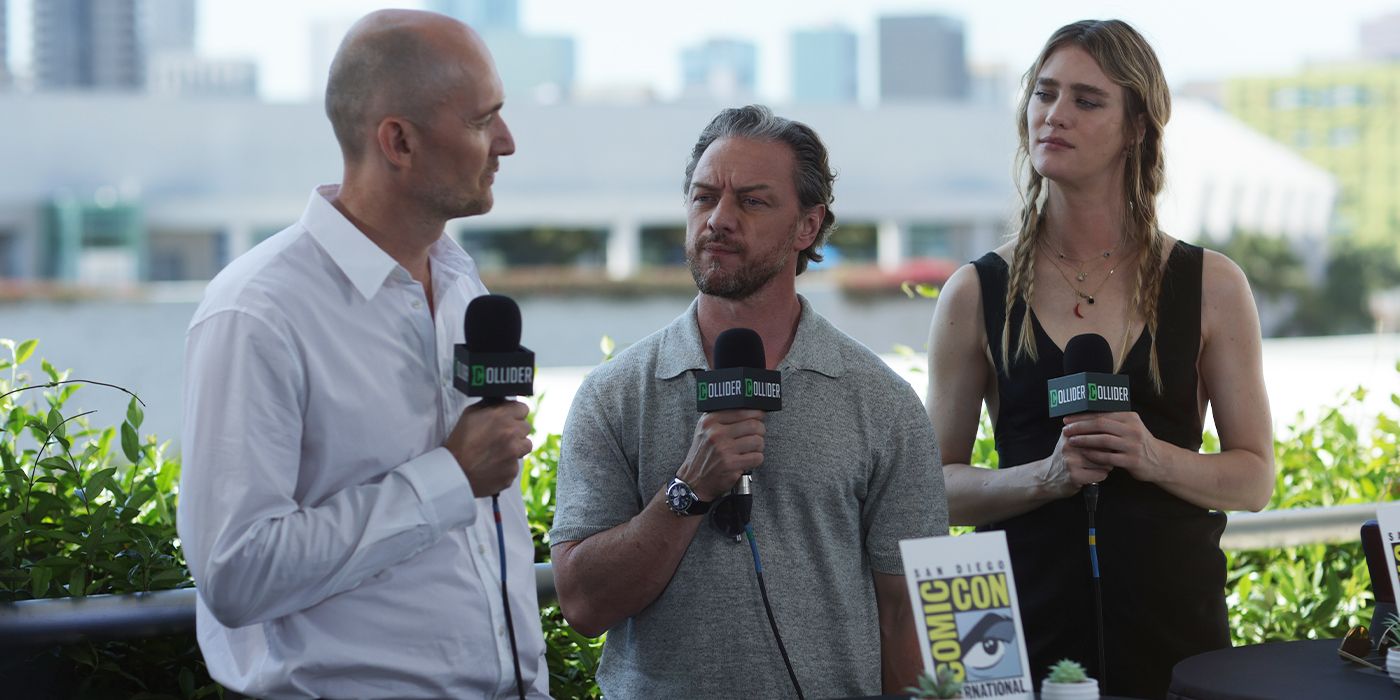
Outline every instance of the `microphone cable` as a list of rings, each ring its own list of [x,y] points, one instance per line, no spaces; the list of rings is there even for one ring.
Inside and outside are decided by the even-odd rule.
[[[744,533],[750,545],[757,579],[768,620],[776,642],[792,684],[799,700],[805,699],[779,632],[768,597],[759,552],[751,523],[744,523]]]
[[[1084,492],[1084,498],[1088,514],[1088,542],[1092,575],[1092,587],[1095,609],[1096,637],[1099,666],[1099,680],[1102,688],[1107,688],[1107,670],[1105,654],[1104,629],[1104,619],[1100,572],[1097,551],[1097,543],[1095,517],[1100,488],[1098,483],[1086,485]]]
[[[497,535],[499,556],[501,572],[501,587],[502,601],[511,649],[515,680],[518,693],[519,700],[525,700],[525,694],[515,633],[513,627],[512,614],[507,589],[507,575],[505,543],[502,517],[499,505],[499,494],[494,494],[492,498],[492,505]]]

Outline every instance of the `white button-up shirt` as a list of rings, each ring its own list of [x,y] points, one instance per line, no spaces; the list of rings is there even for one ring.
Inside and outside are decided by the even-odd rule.
[[[333,207],[334,185],[314,191],[301,220],[233,262],[211,282],[187,335],[183,464],[178,525],[189,567],[198,586],[197,633],[212,678],[241,693],[271,698],[514,697],[514,675],[501,598],[498,548],[489,495],[477,498],[453,456],[441,446],[469,401],[451,386],[453,345],[462,342],[467,301],[486,292],[468,255],[445,235],[430,250],[435,315],[430,314],[423,287]],[[532,697],[548,697],[548,680],[533,571],[533,548],[518,484],[501,495],[511,606],[525,683]]]

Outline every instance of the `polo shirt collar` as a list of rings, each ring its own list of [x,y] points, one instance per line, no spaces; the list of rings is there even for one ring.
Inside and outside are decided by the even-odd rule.
[[[839,377],[845,373],[844,361],[837,347],[837,339],[840,333],[824,318],[814,311],[806,298],[798,294],[801,310],[794,341],[787,355],[779,364],[778,370],[805,370],[814,371],[829,377]],[[698,295],[686,311],[665,329],[659,347],[655,375],[657,379],[671,379],[691,370],[706,371],[709,367],[704,352],[697,319]]]

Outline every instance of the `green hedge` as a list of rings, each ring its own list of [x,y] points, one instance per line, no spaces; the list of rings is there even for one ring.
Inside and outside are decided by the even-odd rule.
[[[21,343],[0,339],[0,463],[0,601],[142,591],[193,586],[177,541],[174,518],[178,464],[154,436],[138,437],[144,411],[134,397],[118,426],[99,428],[102,416],[70,415],[63,408],[79,386],[44,360],[34,373],[35,340]],[[1229,553],[1230,619],[1235,644],[1339,636],[1373,604],[1358,543]],[[1400,469],[1397,464],[1400,424],[1390,415],[1377,416],[1363,434],[1360,389],[1312,421],[1297,420],[1276,439],[1278,482],[1271,509],[1396,500],[1400,495]],[[222,696],[222,691],[209,679],[192,634],[122,642],[86,643],[57,647],[0,663],[0,673],[11,675],[42,667],[53,670],[60,683],[56,697],[193,698]],[[561,698],[599,697],[594,678],[602,641],[583,637],[566,625],[555,605],[541,610],[553,696]],[[547,528],[553,517],[559,435],[546,435],[526,461],[522,487],[539,562],[549,559]],[[990,438],[981,437],[973,449],[976,463],[995,464]],[[104,385],[83,391],[117,391]],[[1207,450],[1219,444],[1207,434]]]

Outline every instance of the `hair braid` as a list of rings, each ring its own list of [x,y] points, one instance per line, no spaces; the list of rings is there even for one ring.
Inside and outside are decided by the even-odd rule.
[[[1039,206],[1044,178],[1031,167],[1029,171],[1027,191],[1024,196],[1021,220],[1013,255],[1005,302],[1005,313],[1000,348],[1003,369],[1009,374],[1012,358],[1027,357],[1033,362],[1039,359],[1030,320],[1030,310],[1034,292],[1034,263],[1036,246],[1042,229],[1042,218]],[[1011,318],[1015,302],[1019,297],[1026,307],[1017,331],[1016,352],[1010,352]]]

